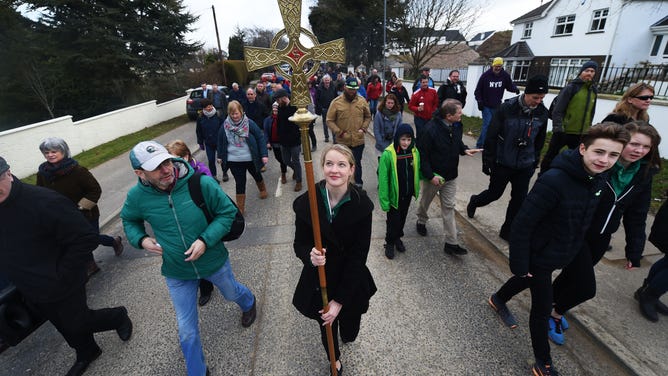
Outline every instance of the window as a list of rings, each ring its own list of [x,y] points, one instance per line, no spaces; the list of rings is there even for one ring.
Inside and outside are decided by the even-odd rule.
[[[563,35],[568,35],[572,34],[574,24],[576,15],[569,15],[567,16],[557,17],[554,35],[556,36]]]
[[[589,61],[591,58],[553,58],[550,63],[549,79],[548,82],[549,86],[558,87],[564,87],[568,82],[570,80],[574,78],[579,74],[579,70],[585,62]]]
[[[524,28],[524,29],[522,38],[525,39],[531,38],[533,23],[534,22],[532,22],[525,23]]]
[[[515,61],[509,62],[510,68],[510,72],[509,72],[511,76],[513,81],[525,81],[527,80],[529,68],[532,63],[528,60]]]
[[[665,56],[663,57],[668,56],[668,43],[667,43],[664,49],[663,54]]]
[[[591,26],[590,31],[594,32],[599,31],[603,31],[605,28],[605,26],[608,14],[608,10],[607,8],[605,9],[595,10],[593,13],[592,22]]]
[[[658,52],[662,42],[663,36],[664,35],[657,35],[655,38],[654,43],[651,50],[650,56],[657,56]]]

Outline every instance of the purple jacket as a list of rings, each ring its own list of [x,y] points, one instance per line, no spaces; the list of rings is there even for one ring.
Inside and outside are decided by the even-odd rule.
[[[200,172],[205,175],[209,176],[213,176],[210,170],[204,162],[198,161],[194,158],[192,156],[189,162],[189,163],[193,168],[196,172]]]
[[[506,71],[502,69],[498,75],[494,75],[492,67],[481,75],[474,93],[476,101],[483,103],[484,107],[496,108],[501,104],[504,92],[505,89],[511,92],[518,93],[518,89],[512,81],[512,79]]]

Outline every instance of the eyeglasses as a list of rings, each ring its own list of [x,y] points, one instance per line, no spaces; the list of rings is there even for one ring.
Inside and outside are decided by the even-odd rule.
[[[654,96],[652,95],[645,95],[643,96],[634,96],[634,98],[645,101],[648,100],[653,100],[654,98]]]

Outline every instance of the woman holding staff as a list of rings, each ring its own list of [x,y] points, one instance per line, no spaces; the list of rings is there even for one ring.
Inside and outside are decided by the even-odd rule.
[[[351,342],[355,340],[359,332],[362,314],[367,311],[370,299],[376,291],[376,286],[366,263],[370,244],[373,204],[364,191],[354,186],[353,181],[355,167],[353,153],[345,146],[336,143],[324,151],[321,160],[325,179],[316,184],[316,197],[320,232],[322,240],[322,251],[316,249],[311,221],[311,211],[307,193],[303,194],[294,201],[293,208],[296,214],[296,227],[294,245],[295,254],[304,264],[293,298],[293,304],[304,316],[318,321],[325,350],[330,354],[326,334],[326,325],[331,325],[333,333],[333,345],[337,371],[340,376],[342,368],[338,343],[338,332],[344,342]],[[328,311],[323,310],[317,266],[325,266],[326,286],[328,293]]]

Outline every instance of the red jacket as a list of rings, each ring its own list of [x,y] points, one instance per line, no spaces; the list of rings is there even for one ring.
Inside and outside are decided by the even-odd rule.
[[[412,94],[409,104],[409,109],[413,112],[414,116],[427,120],[430,120],[434,111],[438,108],[439,102],[437,92],[434,88],[427,88],[426,90],[420,89]],[[418,111],[419,103],[424,103],[424,111]]]
[[[379,81],[377,84],[369,83],[367,87],[367,99],[370,100],[378,100],[382,93],[382,85]]]

